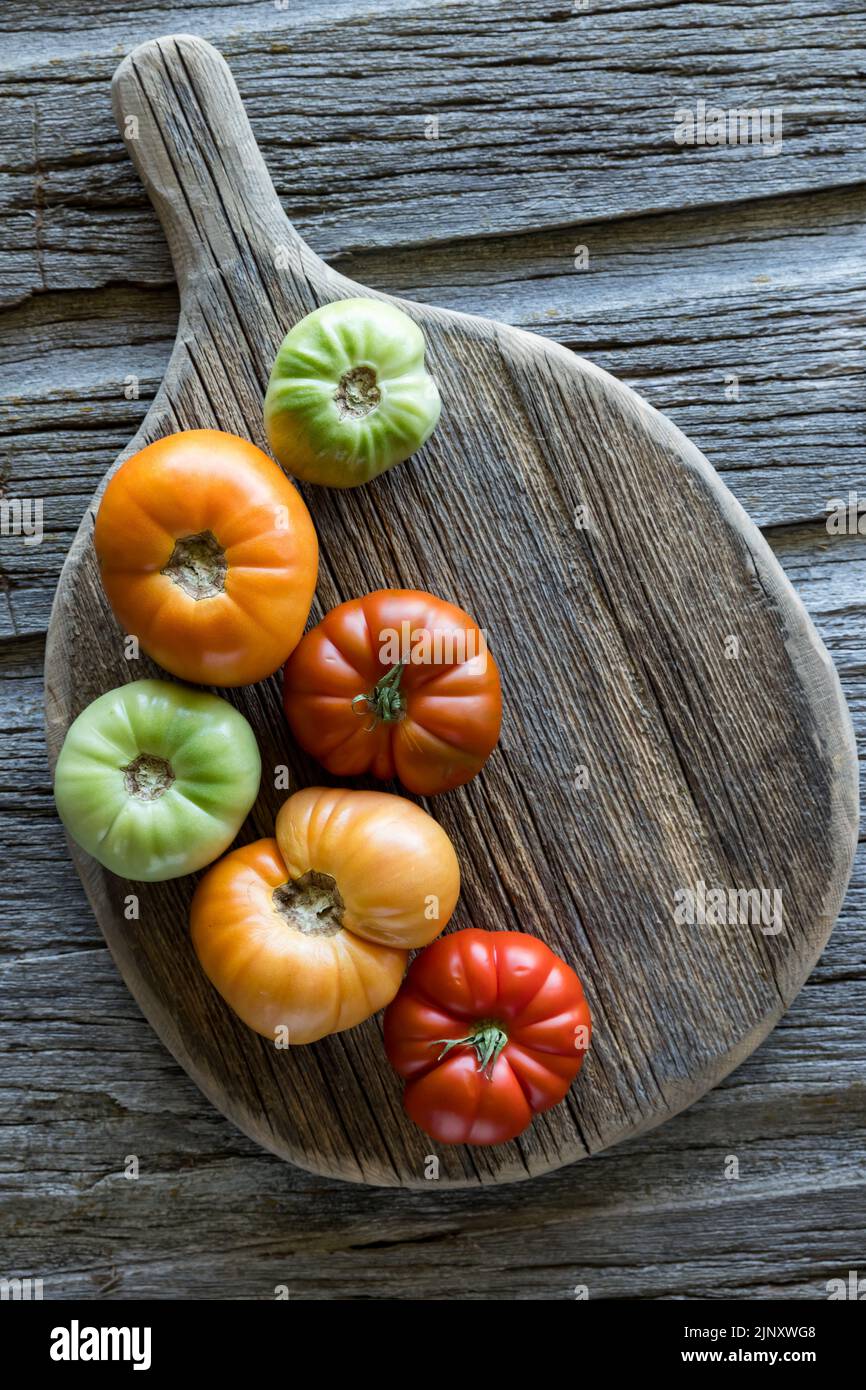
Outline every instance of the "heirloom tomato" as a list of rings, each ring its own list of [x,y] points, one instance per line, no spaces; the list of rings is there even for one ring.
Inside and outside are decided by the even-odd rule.
[[[406,314],[388,301],[353,297],[327,304],[303,318],[287,335],[278,352],[266,394],[264,418],[271,449],[286,471],[299,479],[334,487],[350,487],[362,484],[410,456],[428,439],[438,421],[441,400],[435,383],[424,367],[425,345],[422,332]]]
[[[157,881],[180,877],[210,863],[230,845],[256,798],[262,769],[256,740],[246,718],[220,697],[166,681],[140,680],[107,692],[85,708],[68,729],[55,769],[55,799],[60,816],[71,837],[110,871],[130,880]]]
[[[216,430],[194,430],[167,436],[127,459],[109,481],[96,517],[94,541],[105,592],[118,620],[148,654],[173,675],[198,683],[235,687],[261,680],[277,669],[297,643],[307,619],[317,577],[318,549],[313,524],[300,494],[275,463],[248,441]]]
[[[447,791],[467,782],[480,770],[498,740],[502,708],[499,674],[483,634],[470,615],[429,593],[407,590],[382,590],[337,606],[303,638],[285,666],[283,699],[286,715],[296,740],[334,775],[353,776],[369,772],[382,779],[398,778],[413,793],[424,795]]]
[[[389,1061],[406,1081],[403,1104],[410,1118],[437,1142],[488,1145],[511,1141],[527,1127],[534,1115],[561,1102],[581,1066],[590,1040],[590,1012],[577,974],[539,939],[522,933],[466,929],[437,940],[415,959],[400,991],[384,1015],[384,1040]]]
[[[271,1038],[282,1028],[290,1045],[308,1043],[361,1022],[392,1000],[404,973],[408,949],[425,944],[443,929],[454,909],[459,891],[459,869],[453,847],[445,832],[417,805],[387,793],[311,788],[292,795],[278,813],[274,839],[265,839],[232,852],[208,871],[199,884],[191,908],[191,939],[205,974],[237,1015],[258,1033]]]

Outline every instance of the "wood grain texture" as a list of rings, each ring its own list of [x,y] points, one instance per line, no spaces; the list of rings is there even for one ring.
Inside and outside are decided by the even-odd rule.
[[[411,226],[411,243],[442,242],[670,209],[731,205],[744,199],[862,182],[866,174],[862,127],[863,30],[859,0],[760,0],[733,20],[730,6],[629,0],[576,13],[570,0],[410,0],[366,6],[310,0],[277,11],[269,0],[243,5],[190,5],[183,22],[218,41],[232,65],[281,196],[294,210],[298,227],[324,256],[393,245],[401,235],[399,211]],[[121,277],[133,246],[139,282],[167,272],[164,248],[146,234],[153,217],[117,144],[105,91],[119,54],[158,32],[152,9],[119,11],[73,0],[58,12],[29,0],[12,0],[4,6],[9,62],[24,58],[0,84],[0,99],[9,115],[0,124],[0,295],[9,300],[57,288],[98,287]],[[783,112],[783,146],[773,157],[743,146],[681,148],[675,141],[676,112],[701,100],[727,109],[780,107]],[[439,117],[438,140],[424,138],[429,116]]]
[[[866,1088],[863,1035],[866,900],[862,844],[842,915],[818,966],[779,1026],[750,1058],[703,1099],[660,1129],[527,1185],[403,1192],[319,1179],[260,1150],[211,1107],[147,1025],[109,958],[56,822],[44,747],[41,682],[45,625],[61,562],[100,478],[137,428],[163,376],[177,322],[177,297],[163,235],[129,164],[119,209],[86,205],[91,256],[57,226],[51,242],[54,267],[68,249],[66,289],[51,287],[0,313],[1,481],[8,495],[44,498],[46,535],[39,547],[0,537],[0,856],[5,864],[0,921],[0,1233],[8,1272],[45,1276],[45,1298],[269,1298],[280,1281],[298,1298],[442,1298],[455,1263],[474,1298],[571,1299],[574,1282],[589,1282],[590,1297],[824,1299],[826,1279],[862,1265]],[[492,240],[471,237],[419,247],[417,200],[388,200],[390,248],[339,257],[338,266],[373,287],[501,317],[564,341],[632,383],[688,431],[754,517],[804,600],[838,668],[862,753],[866,747],[866,537],[828,536],[823,525],[791,525],[822,513],[828,496],[866,487],[862,322],[864,263],[862,188],[593,224],[587,237],[562,221],[581,215],[577,197],[539,209],[537,230]],[[108,89],[112,67],[135,40],[182,26],[220,43],[249,98],[285,36],[285,15],[266,3],[176,4],[98,15],[88,3],[14,2],[4,8],[0,116],[23,150],[30,136],[36,70],[58,113],[80,93],[115,147]],[[275,119],[267,158],[285,202],[319,251],[332,235],[327,210],[290,200],[294,124]],[[763,6],[719,27],[732,51],[756,46],[783,65],[795,51],[799,11],[789,6],[764,45]],[[648,7],[635,5],[618,56],[639,96]],[[574,75],[550,64],[539,111],[569,108]],[[667,72],[672,110],[681,88],[707,88],[698,51]],[[663,8],[673,25],[722,18],[719,9],[673,2]],[[334,15],[370,11],[356,0],[319,11],[310,0],[296,13],[327,30]],[[18,212],[24,231],[39,214],[39,179],[19,183]],[[404,90],[401,52],[391,49],[382,86],[395,108]],[[740,400],[723,398],[723,371],[745,355]],[[359,192],[377,148],[358,141],[351,173]],[[465,44],[483,65],[495,6]],[[730,60],[709,84],[724,104],[738,65]],[[444,63],[439,81],[453,107],[467,90]],[[52,169],[70,160],[60,119],[51,144]],[[589,240],[590,267],[578,276],[571,265],[575,244]],[[95,262],[111,250],[111,283],[91,285]],[[859,102],[850,148],[866,149],[865,109]],[[633,137],[624,118],[610,152],[624,157]],[[456,190],[471,165],[447,146]],[[741,1181],[724,1181],[724,1157],[740,1156]],[[121,1178],[125,1155],[139,1155],[139,1182]],[[135,199],[135,235],[122,236],[125,206]],[[124,399],[126,374],[139,375],[140,399]],[[546,296],[541,321],[521,317],[538,311],[532,283]],[[379,0],[399,20],[406,0]],[[591,32],[580,31],[575,52],[591,47]],[[802,187],[818,172],[806,156]],[[426,7],[435,34],[439,11]]]
[[[503,667],[510,716],[500,752],[481,780],[435,808],[462,848],[465,884],[459,924],[530,927],[575,961],[587,985],[600,1038],[569,1102],[501,1151],[440,1154],[448,1183],[482,1183],[536,1173],[640,1131],[688,1104],[758,1044],[798,989],[826,939],[844,893],[857,832],[853,741],[835,675],[819,640],[760,536],[686,439],[623,388],[555,345],[482,321],[406,304],[424,327],[446,402],[445,423],[419,459],[356,496],[309,496],[326,555],[318,598],[322,607],[383,582],[416,583],[447,594],[477,614]],[[283,218],[226,71],[206,46],[189,38],[140,51],[123,65],[115,90],[118,117],[138,113],[142,134],[130,145],[167,233],[180,285],[182,312],[175,357],[135,446],[173,428],[214,423],[261,440],[260,401],[268,366],[285,326],[319,302],[355,291],[313,256]],[[142,926],[120,925],[124,887],[78,856],[86,886],[122,971],[166,1041],[207,1092],[261,1142],[321,1172],[379,1183],[420,1183],[428,1143],[401,1118],[397,1086],[383,1071],[375,1024],[283,1059],[233,1021],[196,974],[183,930],[188,885],[156,885],[142,893]],[[55,756],[66,724],[97,692],[129,677],[94,571],[88,515],[63,575],[47,656],[50,739]],[[698,882],[782,889],[787,924],[780,937],[674,927],[673,889]],[[286,747],[273,682],[238,697],[262,737],[265,767],[286,761],[301,782],[316,771]],[[248,833],[267,833],[277,796],[264,793]],[[562,770],[590,767],[591,791],[576,795]],[[724,661],[723,642],[732,633],[742,638],[744,660]],[[445,544],[469,517],[472,546]],[[537,631],[543,634],[544,687],[538,686]],[[590,529],[573,525],[577,506],[589,506]],[[178,1015],[176,995],[180,959],[186,1006]]]
[[[861,187],[716,209],[555,229],[501,239],[465,240],[440,248],[406,247],[341,257],[335,267],[374,288],[466,312],[480,311],[561,342],[619,376],[665,413],[696,442],[755,521],[764,526],[818,519],[831,497],[866,488],[866,353],[863,342],[865,188]],[[8,443],[0,462],[0,478],[10,495],[41,498],[47,531],[41,546],[7,546],[0,555],[0,637],[44,634],[59,569],[84,512],[107,467],[136,432],[165,372],[177,326],[178,301],[167,253],[165,273],[172,285],[148,289],[136,284],[142,259],[164,241],[157,225],[128,244],[118,272],[125,283],[83,293],[51,290],[5,310],[0,321],[0,421]],[[414,229],[410,210],[394,206],[395,233],[410,243]],[[586,244],[590,262],[583,273],[574,269],[574,247]]]
[[[861,843],[845,907],[819,964],[779,1026],[745,1063],[689,1110],[658,1129],[592,1159],[525,1184],[487,1189],[378,1190],[314,1177],[263,1152],[220,1116],[168,1055],[119,978],[69,860],[53,808],[41,729],[42,642],[0,644],[0,790],[0,858],[18,864],[22,840],[28,856],[5,882],[0,964],[0,1102],[8,1121],[0,1129],[0,1234],[12,1273],[43,1275],[46,1298],[160,1298],[269,1299],[278,1283],[288,1284],[293,1298],[348,1299],[440,1298],[452,1291],[454,1269],[465,1297],[563,1300],[585,1282],[591,1297],[824,1299],[827,1279],[859,1266],[864,1242],[866,1095],[862,1026],[866,997],[866,845]],[[866,746],[866,584],[864,539],[827,537],[822,528],[788,528],[773,535],[774,550],[808,605],[840,673],[861,750]],[[137,1155],[142,1173],[134,1183],[122,1176],[127,1156]],[[741,1162],[736,1183],[723,1176],[731,1153]]]

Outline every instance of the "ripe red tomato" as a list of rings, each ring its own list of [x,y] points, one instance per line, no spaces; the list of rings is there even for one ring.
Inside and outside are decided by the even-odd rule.
[[[301,641],[284,668],[284,707],[290,727],[301,746],[338,777],[370,773],[382,779],[398,778],[409,791],[422,795],[448,791],[468,781],[480,770],[498,740],[502,707],[499,674],[481,631],[470,616],[450,603],[422,591],[382,590],[335,607]]]
[[[466,929],[441,938],[420,953],[384,1017],[385,1050],[391,1063],[405,1080],[404,1106],[411,1119],[437,1142],[488,1145],[511,1141],[527,1127],[535,1113],[546,1111],[562,1100],[583,1062],[591,1036],[590,1014],[580,981],[574,971],[539,939],[522,933]]]

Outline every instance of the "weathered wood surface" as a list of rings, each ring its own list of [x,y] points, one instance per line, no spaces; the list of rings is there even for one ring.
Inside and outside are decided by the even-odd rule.
[[[828,499],[858,483],[866,434],[866,396],[863,392],[866,190],[859,188],[707,212],[639,219],[430,248],[340,257],[334,265],[365,284],[467,312],[483,312],[565,343],[629,383],[696,440],[750,515],[761,525],[791,524],[824,516]],[[178,305],[173,279],[170,287],[115,286],[84,294],[63,292],[34,295],[0,317],[3,417],[9,438],[5,464],[21,494],[46,496],[46,541],[15,554],[15,586],[0,594],[0,635],[35,635],[45,631],[58,568],[107,464],[132,437],[163,376],[176,329]],[[155,228],[128,247],[129,276],[161,233]],[[587,271],[574,270],[574,249],[586,244],[590,257]]]
[[[457,599],[487,630],[502,673],[505,719],[499,751],[475,782],[430,806],[459,849],[463,891],[450,928],[472,925],[526,930],[549,942],[581,975],[594,1020],[593,1048],[566,1100],[511,1143],[482,1150],[433,1145],[401,1111],[399,1082],[383,1063],[380,1020],[284,1054],[240,1024],[197,970],[186,927],[193,880],[127,885],[73,846],[73,856],[114,959],[152,1025],[208,1096],[248,1134],[276,1153],[320,1174],[382,1185],[422,1186],[434,1152],[442,1186],[486,1184],[538,1175],[645,1131],[692,1103],[754,1049],[788,1006],[822,951],[845,894],[857,836],[857,784],[850,720],[825,650],[761,536],[690,442],[627,388],[558,345],[496,323],[414,303],[408,309],[426,331],[429,364],[445,403],[439,429],[416,460],[366,488],[342,494],[307,488],[323,557],[316,609],[387,584],[422,587]],[[179,337],[157,397],[128,452],[172,430],[213,425],[262,441],[262,388],[284,331],[317,304],[366,292],[313,256],[283,215],[228,69],[217,50],[192,36],[141,44],[119,67],[112,84],[114,115],[134,161],[165,230],[180,286]],[[91,537],[101,486],[82,523],[60,577],[48,632],[46,694],[49,754],[55,760],[70,723],[93,698],[130,677],[124,642],[102,590]],[[275,774],[287,762],[293,789],[321,780],[321,769],[286,740],[277,680],[230,693],[257,733],[265,774],[249,834],[269,834],[285,789]],[[772,898],[773,921],[685,922],[674,913],[676,894],[700,884]],[[122,910],[131,890],[141,902],[135,921]]]
[[[46,542],[31,548],[2,541],[8,608],[2,648],[3,861],[17,868],[4,876],[2,1158],[6,1265],[47,1276],[47,1295],[269,1297],[276,1282],[288,1282],[295,1296],[438,1296],[459,1281],[481,1296],[560,1298],[585,1281],[592,1296],[824,1297],[826,1279],[861,1264],[864,1245],[864,937],[866,866],[861,857],[842,917],[816,972],[769,1041],[710,1096],[654,1134],[526,1187],[486,1193],[379,1193],[311,1178],[260,1153],[212,1111],[155,1040],[112,967],[80,891],[52,811],[41,729],[41,638],[60,562],[96,483],[140,420],[166,362],[177,310],[167,257],[152,217],[145,213],[125,243],[116,238],[126,213],[109,208],[89,224],[91,248],[66,290],[30,296],[0,320],[5,409],[10,419],[4,461],[9,495],[46,495]],[[820,515],[829,496],[866,485],[863,451],[863,201],[857,188],[580,229],[568,225],[584,212],[573,197],[536,233],[418,250],[417,232],[428,221],[422,201],[393,202],[389,210],[392,251],[332,260],[373,286],[504,317],[570,343],[634,384],[692,434],[761,524],[819,626],[839,669],[861,743],[866,732],[863,541],[787,524]],[[62,104],[80,72],[111,72],[122,47],[179,22],[157,11],[97,31],[85,16],[77,26],[51,8],[42,34],[13,36],[3,109],[21,152],[32,123],[28,73],[64,52],[67,72],[53,100]],[[185,12],[182,24],[249,53],[250,95],[287,18],[254,4]],[[726,72],[705,80],[691,55],[670,87],[670,106],[685,92],[729,102]],[[688,7],[636,8],[619,50],[623,65],[661,13],[673,23]],[[318,250],[332,233],[324,211],[293,206],[280,171],[277,187]],[[779,6],[770,58],[796,51],[799,6]],[[487,14],[462,51],[480,61],[496,38],[498,18]],[[83,295],[88,265],[111,246],[113,283]],[[834,57],[832,16],[821,40],[828,63],[855,64],[855,43]],[[761,24],[726,32],[736,66]],[[725,400],[723,375],[742,366],[740,400]],[[548,104],[571,99],[555,68],[548,75]],[[142,1180],[119,1177],[126,1153],[142,1157]],[[741,1158],[740,1182],[724,1182],[721,1168],[729,1152]],[[572,270],[573,247],[589,243],[590,271]],[[108,132],[109,113],[91,85],[90,110]],[[271,137],[291,164],[291,123]],[[20,205],[28,227],[39,191],[36,179]],[[690,21],[720,22],[717,7],[695,6]],[[362,143],[353,149],[357,177],[375,153]],[[406,99],[392,58],[391,109]],[[128,373],[140,376],[141,399],[122,398]],[[542,323],[532,322],[534,289],[546,291]],[[861,124],[844,151],[866,145]],[[814,160],[795,186],[814,183]],[[588,29],[575,56],[592,48]]]
[[[244,6],[183,8],[173,19],[213,37],[230,62],[246,97],[257,138],[299,229],[324,254],[396,244],[407,231],[412,242],[440,242],[661,209],[738,202],[750,196],[855,183],[866,177],[861,105],[864,37],[858,0],[799,0],[751,4],[747,24],[718,5],[594,4],[582,13],[568,0],[478,0],[474,3],[295,4],[280,10],[255,0]],[[12,255],[0,282],[11,299],[41,288],[100,286],[128,272],[129,242],[152,224],[145,201],[117,142],[104,92],[120,52],[158,32],[153,11],[101,17],[86,0],[40,12],[41,37],[33,35],[32,6],[10,0],[3,27],[24,29],[10,50],[25,57],[7,83],[7,96],[28,108],[27,140],[15,121],[1,147],[2,203]],[[699,99],[723,109],[784,108],[784,141],[776,155],[736,146],[679,148],[674,139],[677,109],[693,108]],[[166,272],[164,254],[154,242],[137,254],[137,280]],[[428,116],[439,118],[438,139],[426,138]],[[40,217],[30,216],[35,181]]]

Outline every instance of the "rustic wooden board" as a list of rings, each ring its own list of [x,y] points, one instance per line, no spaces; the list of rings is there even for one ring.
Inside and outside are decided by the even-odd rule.
[[[445,593],[477,614],[503,667],[508,714],[501,748],[478,782],[434,805],[460,846],[466,887],[455,923],[535,929],[575,962],[586,983],[598,1028],[593,1053],[568,1101],[512,1146],[440,1154],[445,1182],[486,1182],[541,1172],[656,1124],[706,1090],[760,1041],[793,997],[823,946],[844,895],[856,836],[856,771],[851,730],[829,658],[761,537],[689,442],[623,387],[554,345],[484,321],[405,304],[423,326],[446,403],[442,426],[421,457],[356,495],[307,494],[324,548],[320,608],[384,582],[413,583]],[[186,39],[145,46],[122,65],[114,88],[118,119],[138,115],[140,134],[129,146],[168,235],[182,293],[179,338],[164,385],[131,449],[172,429],[213,423],[261,439],[260,394],[284,327],[319,302],[357,291],[313,256],[283,217],[226,69],[208,45]],[[127,888],[75,852],[88,893],[122,973],[160,1034],[207,1093],[259,1142],[320,1172],[378,1183],[420,1183],[429,1142],[401,1118],[398,1084],[383,1067],[377,1024],[292,1054],[277,1054],[234,1020],[198,974],[185,934],[186,882],[141,888],[141,923],[124,922],[121,906]],[[71,719],[97,692],[131,676],[94,570],[88,513],[63,572],[49,637],[46,670],[52,755]],[[721,931],[673,926],[673,890],[697,882],[782,889],[786,928],[777,938],[743,928]],[[287,762],[299,784],[322,774],[288,746],[273,681],[237,697],[261,734],[265,767]],[[278,796],[266,786],[247,831],[267,834]],[[723,657],[729,634],[742,642],[738,661]],[[573,773],[587,765],[591,785],[578,791]],[[590,507],[590,529],[574,526],[581,505]]]

